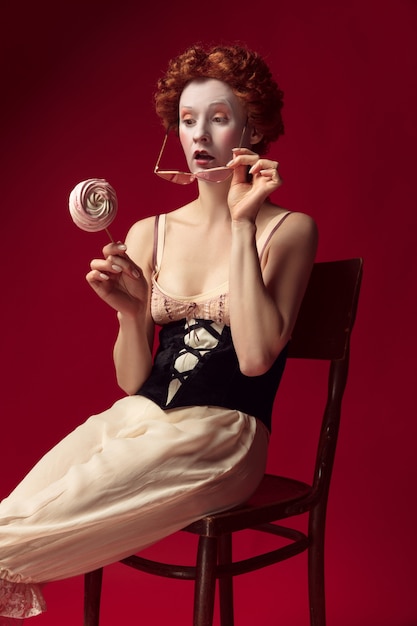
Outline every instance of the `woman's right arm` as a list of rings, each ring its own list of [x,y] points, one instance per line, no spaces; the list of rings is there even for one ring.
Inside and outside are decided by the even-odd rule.
[[[115,243],[109,244],[103,248],[103,259],[94,259],[91,263],[91,270],[87,275],[87,281],[100,297],[118,312],[119,330],[114,349],[114,360],[118,384],[128,394],[134,394],[149,375],[152,364],[152,353],[154,334],[154,326],[150,313],[150,302],[153,242],[153,218],[148,218],[134,225],[128,233],[125,244]]]

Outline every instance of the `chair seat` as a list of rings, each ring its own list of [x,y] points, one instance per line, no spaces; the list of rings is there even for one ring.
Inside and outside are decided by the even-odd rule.
[[[252,557],[232,562],[229,557],[215,568],[217,577],[232,576],[249,572],[290,557],[307,549],[309,540],[306,534],[296,529],[280,526],[272,522],[309,510],[314,503],[311,486],[307,484],[293,479],[266,474],[256,491],[248,501],[241,505],[225,511],[208,515],[182,529],[187,532],[199,535],[204,542],[229,541],[233,532],[252,528],[290,540],[289,544]],[[173,578],[195,580],[197,575],[197,567],[156,561],[136,554],[121,560],[124,564],[151,574]],[[216,542],[211,546],[217,546]]]
[[[192,533],[210,537],[214,537],[288,517],[310,509],[313,502],[311,485],[300,481],[280,476],[266,474],[255,492],[248,501],[243,504],[228,510],[206,516],[184,528],[183,530]]]

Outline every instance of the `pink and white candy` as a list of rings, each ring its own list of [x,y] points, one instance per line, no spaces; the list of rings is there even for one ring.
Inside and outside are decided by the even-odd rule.
[[[81,229],[85,231],[94,232],[106,229],[113,221],[117,214],[118,204],[116,193],[113,187],[104,179],[92,178],[78,183],[71,192],[69,198],[69,210],[74,223]]]

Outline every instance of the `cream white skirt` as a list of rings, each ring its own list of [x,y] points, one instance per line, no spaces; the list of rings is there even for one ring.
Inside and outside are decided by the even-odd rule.
[[[118,401],[108,410],[89,419],[47,453],[0,506],[0,616],[20,618],[36,615],[46,609],[40,587],[43,583],[82,574],[135,553],[208,513],[235,506],[249,497],[257,487],[265,471],[269,435],[267,429],[254,418],[240,412],[216,407],[194,407],[164,411],[151,401],[141,396],[130,396]]]

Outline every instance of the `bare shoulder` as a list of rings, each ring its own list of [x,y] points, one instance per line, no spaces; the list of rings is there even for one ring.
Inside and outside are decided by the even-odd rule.
[[[277,252],[280,257],[284,255],[288,258],[296,256],[304,260],[307,266],[313,263],[317,251],[318,241],[318,230],[315,220],[309,215],[299,212],[290,212],[274,236],[271,241],[271,250]]]
[[[314,249],[317,245],[318,237],[318,230],[315,220],[310,216],[304,213],[298,212],[293,212],[274,205],[268,205],[261,216],[260,223],[261,232],[264,228],[267,233],[269,228],[278,226],[270,240],[270,244],[273,248],[275,243],[282,246],[284,241],[292,245],[300,245],[304,246],[310,244]]]
[[[294,320],[312,269],[317,250],[318,240],[318,232],[316,224],[312,217],[304,213],[284,211],[280,210],[276,215],[282,214],[283,220],[271,237],[262,260],[262,268],[265,283],[278,302],[281,297],[289,304],[290,318]]]
[[[155,216],[151,216],[140,220],[134,223],[130,228],[127,235],[126,240],[134,240],[137,238],[141,239],[149,235],[153,231],[155,223]]]
[[[288,217],[282,225],[282,232],[285,237],[285,235],[299,238],[305,241],[311,241],[317,243],[318,235],[318,229],[315,220],[310,216],[304,213],[298,212],[289,212]]]
[[[155,222],[155,216],[151,216],[138,221],[131,226],[127,234],[125,242],[127,246],[127,252],[131,259],[145,271],[145,267],[151,268],[152,266],[153,247]]]

